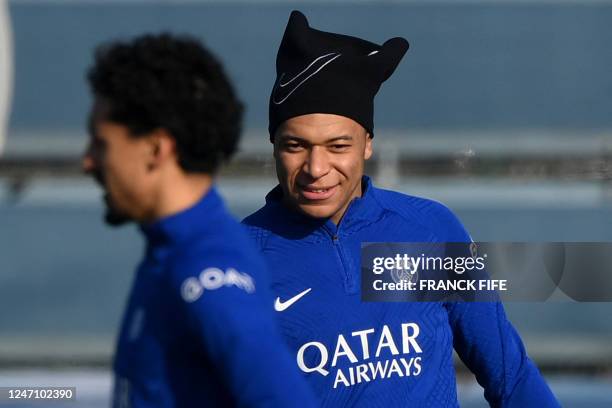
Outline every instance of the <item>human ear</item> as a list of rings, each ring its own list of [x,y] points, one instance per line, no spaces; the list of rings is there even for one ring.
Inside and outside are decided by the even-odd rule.
[[[369,160],[373,153],[372,142],[373,144],[373,139],[369,133],[366,133],[366,139],[364,153],[364,160]]]

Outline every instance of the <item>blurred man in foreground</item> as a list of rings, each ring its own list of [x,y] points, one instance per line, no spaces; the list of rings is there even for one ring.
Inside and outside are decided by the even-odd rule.
[[[277,78],[270,97],[269,133],[273,144],[279,185],[267,195],[264,207],[244,220],[268,262],[276,298],[275,305],[287,340],[296,355],[298,365],[325,406],[405,407],[454,407],[458,405],[452,353],[453,346],[485,390],[485,397],[493,407],[558,407],[557,402],[535,366],[527,356],[520,337],[508,321],[500,302],[478,303],[429,302],[425,303],[362,303],[360,299],[360,244],[366,242],[470,242],[469,235],[449,209],[437,202],[376,188],[364,173],[364,162],[373,154],[373,100],[381,84],[391,76],[409,46],[403,38],[392,38],[381,46],[361,39],[312,29],[301,13],[293,11],[279,49],[276,64]]]
[[[121,327],[114,364],[115,384],[113,403],[114,407],[159,407],[246,406],[260,407],[314,406],[310,392],[294,366],[273,322],[266,279],[262,263],[241,227],[230,215],[215,188],[213,178],[217,168],[235,152],[240,133],[242,107],[219,62],[194,39],[166,35],[143,36],[128,42],[111,43],[98,49],[88,78],[95,101],[90,116],[90,145],[83,158],[83,169],[94,176],[104,190],[107,209],[106,220],[111,226],[130,221],[139,223],[147,243],[145,256],[137,272]]]

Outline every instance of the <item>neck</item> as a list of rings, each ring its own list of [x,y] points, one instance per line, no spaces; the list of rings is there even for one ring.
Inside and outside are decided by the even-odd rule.
[[[350,204],[354,199],[362,196],[362,186],[360,181],[357,186],[352,193],[350,197],[341,209],[338,211],[330,218],[333,223],[338,226],[342,220]]]
[[[165,217],[170,216],[185,210],[195,205],[210,189],[213,183],[213,179],[211,175],[207,174],[192,174],[182,173],[166,180],[162,185],[157,195],[155,205],[151,217],[154,221]]]

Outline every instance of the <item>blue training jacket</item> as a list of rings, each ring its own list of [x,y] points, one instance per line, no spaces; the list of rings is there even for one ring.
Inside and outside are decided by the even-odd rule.
[[[455,373],[452,356],[453,347],[484,388],[484,397],[493,407],[559,407],[558,403],[536,367],[528,357],[519,336],[506,317],[500,302],[478,303],[361,303],[360,298],[360,243],[365,242],[469,242],[470,238],[457,218],[443,205],[433,201],[375,188],[365,176],[363,196],[352,201],[339,226],[328,220],[317,220],[286,208],[281,202],[282,192],[278,186],[267,195],[265,206],[244,220],[268,264],[274,294],[278,297],[275,305],[284,335],[302,371],[325,407],[458,407]]]
[[[138,269],[122,324],[114,362],[115,382],[113,407],[264,407],[315,406],[313,394],[300,375],[278,331],[271,306],[271,298],[262,260],[242,227],[230,215],[213,187],[195,206],[142,228],[147,241],[146,255]]]

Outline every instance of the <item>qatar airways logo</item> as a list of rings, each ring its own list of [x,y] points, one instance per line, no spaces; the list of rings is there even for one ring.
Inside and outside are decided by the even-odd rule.
[[[306,373],[317,373],[327,377],[332,371],[334,376],[333,388],[340,386],[348,387],[357,384],[370,382],[379,379],[387,379],[393,377],[404,377],[417,376],[421,374],[422,349],[417,341],[421,328],[415,323],[401,323],[401,338],[395,340],[389,327],[385,324],[379,332],[373,328],[352,332],[349,337],[342,334],[338,336],[333,352],[330,359],[330,351],[326,345],[317,341],[312,341],[301,346],[297,354],[297,362],[300,369]],[[359,346],[351,348],[346,337],[357,339]],[[305,353],[312,357],[312,353],[316,354],[314,359],[310,358],[305,359]],[[342,368],[336,368],[339,364]]]
[[[229,268],[225,271],[217,268],[207,268],[200,273],[199,277],[189,277],[181,284],[181,295],[184,300],[189,303],[196,301],[203,294],[204,290],[215,290],[225,286],[235,286],[249,293],[255,292],[255,286],[253,278],[248,274],[239,272],[233,268]]]

